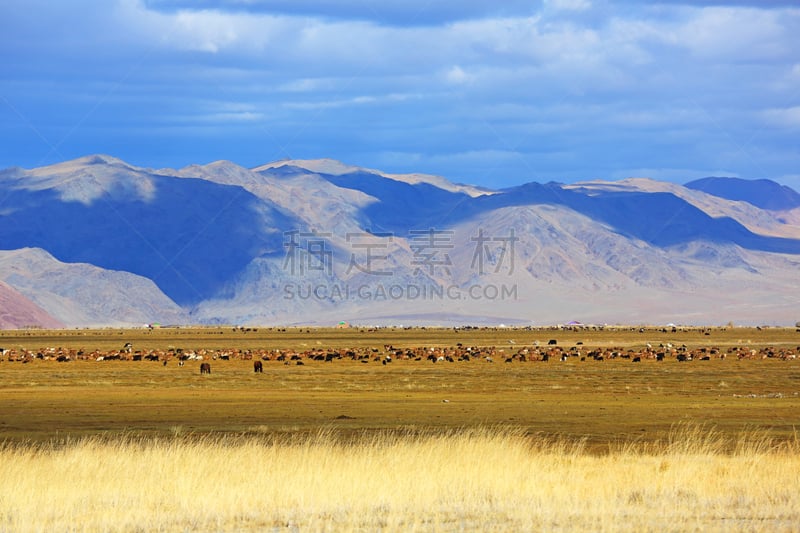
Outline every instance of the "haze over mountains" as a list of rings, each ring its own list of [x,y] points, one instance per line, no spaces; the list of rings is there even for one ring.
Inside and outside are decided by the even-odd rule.
[[[0,174],[0,327],[169,324],[330,325],[342,321],[365,324],[552,324],[578,320],[586,323],[793,324],[800,318],[800,194],[768,180],[709,178],[682,185],[645,179],[567,184],[533,182],[509,189],[490,191],[420,174],[394,175],[328,160],[280,161],[249,169],[224,161],[175,169],[145,169],[109,156],[90,156],[32,170],[8,168]]]

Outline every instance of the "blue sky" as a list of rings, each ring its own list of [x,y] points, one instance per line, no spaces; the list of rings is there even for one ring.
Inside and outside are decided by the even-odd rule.
[[[34,167],[93,153],[108,153],[137,165],[160,168],[227,159],[249,167],[284,158],[330,158],[391,172],[424,172],[482,186],[501,187],[527,182],[646,177],[680,182],[711,175],[768,178],[800,188],[800,10],[790,2],[725,1],[650,3],[598,0],[505,1],[365,0],[4,0],[0,6],[0,166]]]

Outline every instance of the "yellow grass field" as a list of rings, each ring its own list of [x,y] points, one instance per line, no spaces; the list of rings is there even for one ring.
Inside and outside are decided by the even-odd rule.
[[[777,445],[762,436],[741,437],[731,453],[722,436],[701,428],[683,428],[659,446],[615,448],[601,456],[586,453],[579,444],[532,439],[514,431],[480,429],[406,438],[377,434],[344,444],[325,432],[299,441],[249,438],[192,439],[89,439],[46,448],[11,446],[0,451],[0,531],[616,531],[796,531],[800,520],[800,495],[797,473],[800,469],[799,443]]]
[[[749,353],[797,354],[800,334],[792,329],[721,328],[667,332],[654,328],[623,328],[601,331],[521,330],[234,330],[230,327],[165,330],[0,331],[0,407],[0,531],[796,531],[800,525],[800,441],[800,361],[793,357],[718,358],[689,361],[617,358],[598,361],[572,355],[564,360],[504,360],[522,349],[554,339],[567,351],[585,354],[596,348],[638,351],[663,344]],[[168,351],[167,362],[81,359],[61,363],[47,356],[22,362],[9,353],[48,353],[48,349],[119,350],[128,341],[137,352]],[[454,347],[458,344],[493,348],[494,363],[480,357],[450,363],[396,358],[383,365],[387,344],[397,349]],[[365,361],[263,361],[264,374],[255,374],[246,351],[344,351],[353,347],[376,355]],[[201,376],[196,359],[179,366],[176,354],[204,351],[213,373]],[[214,358],[223,353],[239,354],[227,360]]]

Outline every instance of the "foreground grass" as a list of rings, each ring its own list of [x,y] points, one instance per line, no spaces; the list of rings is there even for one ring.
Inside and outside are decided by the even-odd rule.
[[[483,428],[422,435],[366,434],[360,439],[339,440],[333,432],[323,430],[310,437],[249,437],[145,439],[132,437],[108,439],[92,438],[42,445],[9,444],[0,450],[0,531],[404,531],[684,531],[689,530],[792,531],[800,521],[800,443],[773,440],[765,434],[750,433],[731,438],[704,427],[684,426],[659,443],[616,445],[602,454],[588,453],[581,444],[527,437],[521,431]]]

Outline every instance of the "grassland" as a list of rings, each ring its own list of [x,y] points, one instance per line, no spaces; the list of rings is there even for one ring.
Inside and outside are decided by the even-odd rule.
[[[527,437],[516,431],[489,429],[401,437],[378,433],[345,443],[326,432],[298,439],[221,438],[189,439],[86,439],[64,445],[40,448],[15,446],[0,449],[0,531],[616,531],[795,531],[800,518],[797,473],[800,463],[800,443],[778,445],[759,433],[737,439],[732,453],[722,451],[731,447],[721,434],[685,426],[660,445],[615,447],[601,457],[584,453],[580,445]]]
[[[199,362],[111,361],[0,361],[0,439],[0,531],[82,530],[93,531],[222,531],[235,530],[368,531],[701,530],[792,531],[800,521],[798,466],[800,411],[800,360],[719,358],[690,362],[618,359],[601,361],[572,357],[565,361],[484,361],[442,363],[394,359],[389,365],[374,361],[306,361],[303,366],[265,360],[263,374],[253,374],[252,360],[212,360],[212,375],[199,375]],[[27,331],[0,332],[0,347],[33,350],[59,347],[85,350],[118,350],[127,341],[140,350],[286,350],[371,348],[457,345],[492,346],[507,353],[553,338],[562,346],[639,348],[668,343],[697,347],[798,350],[800,334],[793,329],[722,328],[680,331],[628,328],[600,331],[516,330],[310,330],[302,329],[243,331],[226,328],[203,329]]]
[[[67,363],[34,360],[31,364],[0,362],[0,405],[4,405],[0,436],[6,440],[49,440],[55,436],[105,435],[126,432],[160,435],[179,433],[312,433],[323,427],[352,434],[363,430],[414,430],[448,429],[501,424],[522,428],[528,434],[587,441],[591,450],[621,441],[661,441],[676,423],[710,424],[728,435],[747,428],[760,428],[788,440],[800,421],[800,361],[779,359],[641,362],[633,365],[630,360],[584,361],[572,358],[565,362],[487,363],[481,360],[443,364],[396,360],[389,365],[342,360],[329,363],[308,360],[302,367],[267,360],[264,374],[253,374],[251,360],[213,361],[213,374],[200,376],[197,361],[182,366],[146,361],[78,361]],[[451,346],[459,344],[496,347],[509,353],[523,345],[555,338],[564,346],[637,346],[670,342],[691,346],[797,347],[800,333],[787,329],[716,329],[709,336],[699,331],[668,333],[624,329],[612,331],[440,330],[262,330],[248,333],[225,328],[208,329],[63,331],[53,332],[2,332],[2,347],[112,349],[131,341],[138,349],[164,349],[177,346],[187,349],[283,349],[373,347]]]

